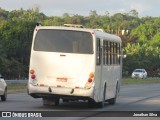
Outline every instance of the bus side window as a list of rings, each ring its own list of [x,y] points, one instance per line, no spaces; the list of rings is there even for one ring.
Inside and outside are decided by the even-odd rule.
[[[117,62],[117,56],[116,58],[117,54],[117,43],[114,43],[114,63],[116,66]]]
[[[96,45],[96,64],[99,65],[100,65],[101,61],[100,50],[100,39],[98,37]]]
[[[110,56],[111,53],[110,48],[110,42],[108,42],[108,50],[107,48],[108,54],[106,55],[108,55],[107,59],[108,57],[108,65],[112,64],[111,63],[111,59],[110,61],[111,58],[111,54]]]
[[[118,43],[115,43],[115,64],[118,64]]]
[[[109,41],[105,40],[103,42],[103,63],[104,65],[108,65],[108,42]]]
[[[120,56],[121,54],[121,53],[120,49],[121,51],[120,44],[118,44],[118,49],[117,47],[118,51],[118,57],[119,55],[118,60],[118,64],[122,63],[121,62]]]
[[[113,63],[113,49],[112,42],[110,42],[110,65],[114,64]]]
[[[106,41],[104,39],[103,44],[103,64],[106,65]]]

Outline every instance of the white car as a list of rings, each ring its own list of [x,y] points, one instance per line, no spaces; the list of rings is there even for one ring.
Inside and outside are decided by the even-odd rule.
[[[146,78],[147,78],[147,73],[145,69],[135,69],[132,74],[131,77],[134,78],[143,78],[141,79]]]
[[[2,77],[0,73],[0,93],[1,99],[2,101],[6,101],[7,97],[7,85],[3,78]]]

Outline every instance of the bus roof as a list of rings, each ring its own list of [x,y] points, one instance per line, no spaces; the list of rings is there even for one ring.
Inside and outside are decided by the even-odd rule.
[[[104,32],[100,29],[96,29],[84,28],[73,27],[59,26],[36,26],[36,29],[51,29],[66,30],[81,31],[85,32],[89,32],[93,34],[95,34],[96,37],[105,39],[110,41],[121,42],[121,38],[120,37],[113,34],[108,33]]]

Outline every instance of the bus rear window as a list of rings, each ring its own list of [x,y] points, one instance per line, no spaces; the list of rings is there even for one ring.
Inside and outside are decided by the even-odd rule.
[[[34,50],[37,51],[55,52],[71,53],[88,54],[92,54],[93,52],[93,44],[92,37],[91,33],[87,32],[77,31],[68,30],[64,30],[46,29],[42,29],[40,30],[39,30],[35,38],[34,46]]]

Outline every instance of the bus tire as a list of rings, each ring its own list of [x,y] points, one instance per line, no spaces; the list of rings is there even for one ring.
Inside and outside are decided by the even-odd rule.
[[[91,108],[95,107],[95,101],[93,100],[88,100],[88,107]]]
[[[70,101],[67,99],[62,99],[62,101],[66,103]]]
[[[59,98],[55,99],[54,103],[55,101],[55,106],[58,106],[59,104]]]
[[[43,104],[44,106],[48,106],[49,104],[49,99],[45,98],[42,98]]]

